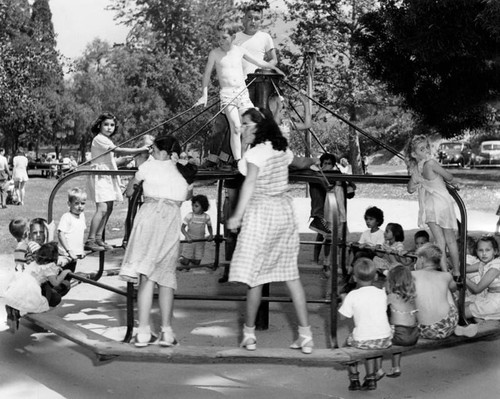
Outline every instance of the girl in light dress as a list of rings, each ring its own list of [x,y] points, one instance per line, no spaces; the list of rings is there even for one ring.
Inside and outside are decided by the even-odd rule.
[[[245,178],[234,214],[227,221],[228,229],[235,230],[242,227],[231,263],[229,281],[240,282],[248,285],[245,322],[243,329],[243,339],[240,346],[250,350],[256,350],[255,322],[257,311],[260,304],[263,284],[281,281],[285,282],[290,292],[299,322],[299,337],[290,347],[294,349],[301,349],[303,353],[311,353],[313,348],[312,332],[309,324],[305,293],[299,277],[297,260],[299,247],[299,235],[294,213],[292,198],[286,193],[288,189],[288,168],[294,157],[288,148],[287,141],[283,136],[271,113],[267,110],[260,108],[252,108],[244,113],[242,118],[243,138],[245,142],[250,142],[250,148],[239,163],[239,169]]]
[[[388,273],[386,284],[386,289],[388,297],[388,303],[390,310],[390,323],[393,331],[392,344],[402,346],[412,346],[416,344],[419,336],[419,332],[417,324],[415,300],[416,294],[414,281],[410,269],[402,265],[396,265]],[[392,378],[401,376],[401,369],[400,365],[401,359],[401,353],[394,353],[392,357],[392,367],[390,372],[386,374],[381,368],[377,372],[377,377],[381,378],[385,375]]]
[[[174,292],[177,287],[176,274],[176,267],[179,256],[181,220],[180,207],[182,202],[189,198],[191,188],[181,171],[185,167],[175,162],[181,151],[178,141],[172,136],[156,137],[151,148],[153,159],[142,164],[129,185],[126,193],[128,197],[133,194],[134,186],[142,182],[144,201],[136,215],[119,275],[126,281],[134,281],[140,278],[138,296],[138,317],[139,321],[138,332],[135,338],[135,346],[144,347],[157,341],[157,336],[151,332],[150,316],[155,285],[159,287],[159,303],[161,318],[161,333],[158,343],[162,346],[169,347],[177,343],[172,327]]]
[[[423,135],[417,135],[410,139],[406,146],[405,153],[408,170],[411,177],[408,186],[408,192],[413,193],[418,190],[419,204],[419,215],[418,224],[420,228],[424,228],[427,223],[433,235],[435,243],[442,249],[441,269],[448,272],[446,254],[446,248],[448,250],[453,268],[453,276],[457,281],[459,277],[459,255],[455,232],[457,224],[453,201],[447,190],[445,182],[453,181],[453,175],[447,171],[432,157],[430,143],[427,137]]]
[[[12,176],[14,183],[14,196],[17,197],[17,205],[24,205],[25,195],[25,186],[28,179],[27,169],[28,165],[28,160],[21,148],[13,159],[13,167]]]
[[[88,238],[85,244],[85,249],[92,251],[99,251],[111,249],[113,247],[104,241],[103,236],[106,225],[113,210],[114,201],[122,201],[123,199],[119,176],[99,175],[89,177],[89,198],[94,200],[96,204],[96,210],[92,218],[89,229]],[[92,142],[91,151],[92,163],[91,161],[92,169],[97,170],[118,170],[117,162],[113,154],[125,155],[127,156],[120,159],[119,163],[127,164],[132,158],[131,156],[148,151],[148,147],[134,148],[121,148],[114,145],[110,138],[117,132],[118,126],[117,118],[112,114],[107,112],[100,115],[91,127],[91,132],[96,134]]]
[[[466,287],[471,293],[476,295],[471,302],[466,302],[465,315],[468,318],[473,318],[489,320],[500,320],[500,271],[499,246],[494,236],[483,236],[478,239],[476,247],[476,252],[479,262],[467,268],[468,273],[478,271],[481,279],[476,283],[470,278],[466,278]]]

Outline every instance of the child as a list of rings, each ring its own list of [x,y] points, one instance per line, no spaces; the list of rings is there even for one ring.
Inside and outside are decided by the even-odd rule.
[[[74,273],[77,259],[81,259],[85,256],[84,247],[84,233],[86,225],[84,210],[87,196],[85,192],[79,188],[73,188],[68,191],[68,200],[69,212],[64,213],[61,218],[58,227],[58,236],[61,255],[58,264],[63,267],[69,269]]]
[[[23,272],[18,273],[7,289],[5,296],[6,305],[11,308],[19,310],[21,316],[27,313],[38,313],[46,311],[51,307],[57,306],[61,300],[61,295],[54,291],[46,291],[41,287],[46,281],[53,287],[59,286],[67,276],[69,270],[61,271],[56,264],[58,256],[58,248],[56,243],[53,242],[42,245],[36,254],[35,261],[27,264]],[[9,317],[13,312],[8,312]]]
[[[400,262],[401,256],[404,252],[404,232],[402,226],[397,223],[388,223],[385,230],[384,235],[385,240],[384,244],[375,248],[375,252],[378,248],[385,252],[379,252],[380,256],[375,256],[374,261],[377,269],[386,275],[387,271]]]
[[[245,154],[244,158],[239,164],[240,171],[245,177],[234,214],[227,220],[228,229],[235,230],[242,226],[231,263],[229,281],[240,282],[248,286],[245,322],[243,329],[243,339],[240,345],[248,350],[256,350],[255,321],[261,298],[263,284],[284,281],[289,289],[299,321],[299,338],[289,346],[293,349],[300,349],[305,354],[311,354],[314,344],[309,323],[305,294],[298,271],[299,235],[295,218],[292,198],[286,194],[288,189],[288,167],[294,158],[270,111],[262,108],[253,108],[243,114],[244,135],[250,137],[251,147]]]
[[[366,209],[364,216],[365,223],[368,229],[362,233],[360,239],[358,241],[361,247],[370,247],[379,245],[383,245],[385,243],[384,232],[380,228],[384,221],[384,214],[382,210],[377,207],[373,206]]]
[[[446,247],[448,248],[453,268],[453,276],[458,281],[460,277],[458,248],[454,231],[457,227],[457,224],[453,201],[447,190],[445,182],[453,181],[453,175],[442,167],[436,160],[432,158],[430,144],[428,138],[422,135],[417,135],[408,141],[405,152],[408,169],[411,177],[408,186],[408,192],[412,193],[418,190],[419,204],[419,218],[418,223],[421,228],[426,223],[432,232],[434,239],[442,252],[441,269],[447,271]]]
[[[234,161],[241,160],[242,152],[240,133],[241,127],[240,112],[253,107],[248,91],[245,84],[245,77],[243,73],[242,60],[244,59],[262,68],[274,69],[279,73],[284,75],[282,71],[268,62],[260,61],[252,56],[248,51],[241,47],[234,45],[235,34],[239,31],[240,26],[233,22],[222,20],[217,25],[217,33],[219,46],[210,52],[203,77],[202,82],[202,96],[195,105],[206,105],[208,97],[208,86],[213,68],[215,67],[217,72],[220,88],[221,110],[223,108],[229,123],[231,133],[230,140],[230,144]]]
[[[289,141],[292,129],[299,131],[306,130],[311,127],[311,109],[309,105],[309,101],[307,97],[303,95],[299,95],[304,108],[304,122],[296,122],[288,117],[286,103],[285,99],[276,93],[273,93],[268,100],[268,108],[272,113],[284,137]]]
[[[432,339],[442,339],[446,338],[452,334],[457,326],[458,318],[458,311],[455,305],[450,289],[456,290],[456,286],[450,274],[439,271],[441,263],[442,255],[441,249],[436,245],[428,243],[419,248],[416,253],[418,257],[415,267],[416,270],[411,272],[414,278],[416,294],[415,303],[418,310],[417,315],[418,325],[421,338]]]
[[[426,230],[418,230],[414,235],[414,248],[403,254],[408,255],[415,255],[417,250],[425,244],[430,242],[430,237]],[[412,257],[406,256],[400,259],[401,263],[405,266],[409,266],[413,271],[416,259]]]
[[[123,201],[119,177],[106,175],[90,176],[89,183],[89,187],[90,197],[96,202],[96,211],[92,218],[89,230],[88,238],[85,244],[85,249],[91,251],[100,251],[112,249],[112,246],[103,241],[103,234],[108,220],[113,210],[114,201]],[[137,148],[122,148],[116,147],[110,139],[117,131],[118,127],[117,119],[112,113],[102,113],[91,126],[91,132],[96,134],[92,142],[91,151],[92,162],[91,162],[93,170],[118,170],[117,163],[113,154],[133,156],[142,152],[147,152],[147,147]],[[124,157],[121,163],[127,164],[132,159],[129,157]]]
[[[387,294],[382,290],[372,285],[376,278],[376,268],[374,262],[367,258],[359,258],[354,265],[354,277],[358,288],[347,294],[339,310],[340,315],[354,320],[354,328],[347,340],[347,345],[362,349],[382,349],[390,347],[392,334],[387,315]],[[381,357],[365,359],[366,374],[364,384],[360,386],[357,362],[349,364],[349,377],[350,381],[349,390],[376,390],[377,382],[383,375],[377,375],[376,370],[380,370]]]
[[[485,296],[476,296],[472,302],[466,303],[465,314],[467,318],[475,318],[489,320],[500,320],[500,270],[499,247],[496,239],[492,236],[483,236],[477,241],[476,252],[480,262],[470,267],[470,270],[477,269],[481,278],[477,284],[469,278],[466,279],[466,287],[474,294],[478,294],[486,291]],[[476,326],[475,330],[477,333],[477,325],[473,324],[469,326]]]
[[[16,270],[20,271],[24,270],[25,265],[34,261],[34,254],[39,250],[40,246],[39,244],[33,241],[29,240],[29,227],[30,225],[28,219],[24,218],[15,218],[9,224],[9,230],[18,243],[14,251],[14,259],[16,266]]]
[[[389,271],[386,284],[386,289],[388,296],[388,302],[390,310],[390,321],[393,331],[392,344],[402,346],[412,346],[417,343],[419,335],[419,330],[417,324],[416,314],[418,310],[415,305],[415,296],[416,298],[415,284],[410,270],[406,267],[402,265],[398,265]],[[378,374],[393,378],[401,376],[401,369],[400,365],[401,359],[401,353],[394,353],[392,357],[392,367],[390,372],[386,374],[381,369]]]
[[[128,281],[134,281],[140,275],[140,282],[138,294],[138,314],[139,324],[135,342],[135,347],[144,347],[155,342],[156,336],[151,332],[150,315],[155,285],[159,285],[159,302],[161,317],[161,335],[158,344],[167,347],[177,344],[171,323],[173,309],[174,291],[177,287],[175,271],[180,247],[179,231],[181,226],[180,204],[189,197],[189,185],[180,171],[180,167],[170,158],[182,151],[177,139],[171,136],[156,137],[151,148],[153,159],[140,166],[126,192],[127,196],[132,196],[133,186],[142,182],[145,201],[137,212],[119,276]]]
[[[205,249],[205,242],[203,241],[193,243],[192,240],[201,239],[205,239],[205,230],[208,229],[209,235],[206,241],[211,241],[213,238],[213,231],[210,216],[206,213],[210,206],[208,198],[204,195],[197,195],[192,198],[192,212],[187,214],[181,227],[181,231],[188,242],[183,244],[183,248],[182,255],[179,260],[182,265],[187,266],[191,263],[194,265],[200,265]]]

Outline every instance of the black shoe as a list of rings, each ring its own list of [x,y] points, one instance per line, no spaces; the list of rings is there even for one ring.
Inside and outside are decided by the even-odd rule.
[[[362,386],[361,385],[361,390],[365,391],[368,390],[376,390],[377,388],[377,384],[376,380],[374,376],[369,376],[371,377],[366,377]]]
[[[331,230],[329,229],[327,221],[323,218],[318,217],[314,217],[312,222],[310,223],[309,228],[310,229],[314,231],[325,236],[331,235]],[[329,237],[324,237],[327,238]]]
[[[350,384],[348,388],[351,391],[357,391],[361,390],[360,380],[350,380]]]

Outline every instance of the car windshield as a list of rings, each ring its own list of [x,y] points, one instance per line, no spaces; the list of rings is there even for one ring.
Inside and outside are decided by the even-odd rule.
[[[460,150],[461,148],[461,144],[459,143],[445,143],[440,145],[443,150],[452,150],[452,149],[456,150]]]

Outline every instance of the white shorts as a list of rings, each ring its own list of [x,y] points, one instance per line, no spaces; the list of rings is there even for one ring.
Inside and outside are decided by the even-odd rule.
[[[221,89],[220,94],[221,109],[225,108],[229,105],[233,105],[240,110],[250,109],[254,107],[254,105],[250,99],[248,89],[245,87],[240,87],[238,88],[225,88]]]

